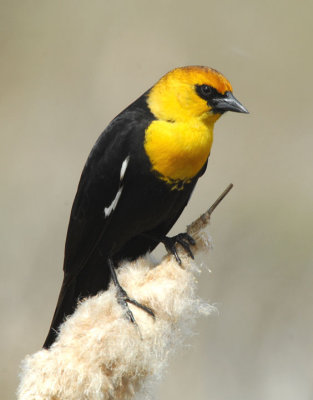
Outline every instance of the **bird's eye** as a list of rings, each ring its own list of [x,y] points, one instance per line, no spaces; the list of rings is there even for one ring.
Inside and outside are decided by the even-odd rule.
[[[201,85],[201,91],[203,95],[208,96],[211,94],[212,94],[212,87],[208,85]]]

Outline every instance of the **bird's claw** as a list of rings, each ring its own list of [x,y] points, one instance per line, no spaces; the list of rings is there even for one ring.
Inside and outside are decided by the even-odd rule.
[[[136,306],[146,312],[155,319],[155,315],[153,311],[148,307],[144,305],[129,297],[126,291],[120,286],[118,287],[117,288],[117,299],[118,303],[122,306],[125,311],[126,316],[133,324],[137,326],[137,324],[132,312],[129,308],[128,303],[130,303]]]
[[[176,245],[179,244],[183,247],[189,256],[194,260],[194,256],[190,248],[191,244],[193,247],[196,243],[194,239],[187,233],[181,233],[179,234],[174,236],[170,238],[171,237],[165,237],[162,241],[164,244],[166,248],[169,253],[173,254],[178,264],[181,266],[182,262],[177,252]]]

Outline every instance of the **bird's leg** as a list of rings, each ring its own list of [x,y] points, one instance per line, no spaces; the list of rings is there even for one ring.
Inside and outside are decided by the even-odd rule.
[[[181,233],[176,235],[172,237],[169,237],[165,236],[159,239],[156,238],[148,233],[143,233],[142,236],[146,237],[154,241],[158,244],[160,242],[162,242],[165,246],[168,252],[172,254],[175,258],[178,264],[181,265],[181,260],[177,252],[176,245],[179,244],[183,247],[191,258],[194,259],[194,256],[190,248],[190,246],[194,246],[196,243],[194,239],[187,233]]]
[[[175,258],[178,264],[181,265],[181,260],[177,252],[176,245],[179,244],[183,247],[191,258],[194,259],[194,256],[190,248],[191,244],[193,247],[196,243],[194,239],[187,233],[181,233],[172,237],[168,237],[166,235],[165,237],[161,239],[161,241],[165,246],[168,252],[172,254]]]
[[[129,320],[136,325],[137,325],[134,317],[133,314],[129,308],[127,303],[130,303],[140,308],[146,312],[154,318],[155,318],[154,312],[148,307],[144,305],[129,297],[127,293],[122,287],[119,282],[117,278],[116,272],[114,266],[113,260],[110,258],[108,258],[108,262],[110,269],[112,279],[117,291],[117,300],[118,302],[125,310],[126,315]]]

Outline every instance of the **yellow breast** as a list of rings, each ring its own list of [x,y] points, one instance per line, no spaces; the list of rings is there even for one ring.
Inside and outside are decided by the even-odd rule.
[[[152,122],[146,130],[144,147],[152,165],[152,169],[158,172],[168,182],[179,180],[188,181],[194,177],[201,169],[205,163],[210,153],[213,139],[213,122],[208,124],[199,119],[175,122],[170,122],[162,120],[156,120]]]

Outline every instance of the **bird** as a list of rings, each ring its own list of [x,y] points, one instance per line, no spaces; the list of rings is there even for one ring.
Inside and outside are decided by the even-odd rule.
[[[118,281],[115,270],[123,259],[133,260],[153,250],[159,243],[163,243],[168,251],[174,255],[179,264],[181,261],[176,250],[179,243],[193,257],[191,248],[196,243],[186,232],[168,238],[168,233],[179,217],[187,204],[198,180],[205,172],[212,145],[214,124],[226,111],[248,113],[247,109],[235,98],[230,82],[217,70],[203,66],[186,66],[173,69],[167,73],[154,85],[113,119],[98,138],[90,153],[82,172],[71,211],[65,245],[63,270],[64,278],[49,332],[43,347],[48,348],[55,342],[61,323],[73,313],[79,300],[96,294],[107,289],[111,278],[117,288],[117,300],[125,310],[125,315],[131,322],[135,321],[127,303],[135,304],[154,317],[153,310],[129,297]]]

